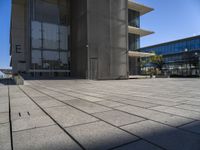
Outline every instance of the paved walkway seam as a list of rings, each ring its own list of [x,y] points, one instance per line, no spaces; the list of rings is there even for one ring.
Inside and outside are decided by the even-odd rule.
[[[11,146],[11,150],[13,150],[13,141],[12,128],[12,123],[11,114],[11,110],[10,97],[10,88],[8,84],[8,98],[9,112],[9,118],[10,130],[10,134]]]

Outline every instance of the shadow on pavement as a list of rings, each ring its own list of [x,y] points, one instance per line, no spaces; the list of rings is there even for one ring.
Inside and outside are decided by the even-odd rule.
[[[0,85],[16,85],[13,79],[7,78],[3,79],[0,79]]]
[[[118,132],[117,130],[109,131],[109,129],[104,129],[99,126],[96,129],[88,124],[66,128],[66,131],[86,150],[200,150],[200,122],[192,123],[180,128],[184,130],[182,130],[152,121],[148,120],[133,124],[122,127],[122,129],[128,131],[129,133],[122,131]],[[67,138],[63,138],[58,135],[54,135],[55,137],[48,136],[50,131],[44,133],[44,135],[38,134],[33,131],[26,133],[23,130],[24,134],[19,135],[16,142],[14,138],[14,142],[18,145],[17,149],[26,150],[30,149],[39,150],[41,149],[46,150],[66,150],[77,150],[81,149],[73,142],[69,143],[69,140],[66,144]],[[19,138],[22,143],[19,145]],[[33,136],[28,133],[33,132]],[[139,138],[134,137],[135,134]],[[39,130],[37,128],[32,130]],[[38,141],[41,137],[43,138]],[[14,149],[16,145],[14,144]],[[52,138],[54,139],[52,142]]]

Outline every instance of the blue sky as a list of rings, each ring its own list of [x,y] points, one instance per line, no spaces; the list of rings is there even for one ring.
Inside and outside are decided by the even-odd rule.
[[[152,45],[159,43],[165,42],[192,36],[199,35],[200,35],[200,0],[134,0],[137,2],[151,7],[155,9],[155,10],[141,17],[141,28],[147,29],[155,32],[156,33],[142,38],[141,41],[141,47]]]
[[[141,26],[142,28],[151,30],[155,32],[155,34],[145,37],[141,38],[141,47],[155,44],[159,43],[178,39],[192,36],[196,35],[200,35],[200,0],[135,0],[136,2],[144,4],[151,7],[155,9],[154,11],[141,17]],[[0,68],[8,68],[10,59],[9,52],[9,40],[10,18],[10,6],[11,8],[10,1],[12,0],[0,0]]]
[[[8,68],[9,66],[10,60],[9,51],[10,47],[9,43],[10,27],[10,14],[11,0],[0,0],[0,68]]]

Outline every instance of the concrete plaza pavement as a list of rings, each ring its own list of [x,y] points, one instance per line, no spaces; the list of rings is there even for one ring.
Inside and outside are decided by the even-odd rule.
[[[124,80],[102,81],[80,80],[34,80],[25,82],[26,84],[22,86],[0,86],[0,150],[82,150],[171,150],[200,150],[200,79],[142,79],[140,80]]]

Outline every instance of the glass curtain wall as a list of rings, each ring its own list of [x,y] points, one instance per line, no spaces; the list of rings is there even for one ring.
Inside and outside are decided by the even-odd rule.
[[[135,27],[140,28],[140,13],[136,11],[132,10],[129,9],[128,12],[128,22],[129,26],[131,26]],[[129,50],[136,50],[140,48],[140,36],[135,34],[130,34],[130,32],[128,36],[129,42]]]
[[[195,39],[176,42],[170,43],[168,43],[164,45],[160,45],[153,47],[141,49],[142,51],[147,52],[156,52],[156,54],[160,55],[160,54],[164,55],[177,53],[182,52],[183,52],[187,49],[189,51],[197,50],[200,49],[200,38]]]
[[[31,24],[31,59],[31,66],[33,70],[70,70],[70,0],[33,0],[31,5],[32,9]]]
[[[139,49],[140,47],[140,36],[135,34],[131,34],[129,33],[128,35],[129,39],[128,37],[129,41],[129,50],[133,51]]]
[[[135,27],[140,28],[140,13],[136,11],[132,10],[129,9],[128,12],[128,21],[129,25]]]

